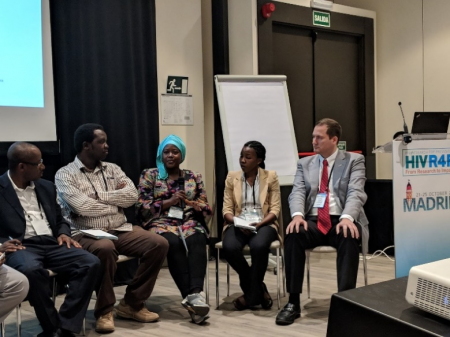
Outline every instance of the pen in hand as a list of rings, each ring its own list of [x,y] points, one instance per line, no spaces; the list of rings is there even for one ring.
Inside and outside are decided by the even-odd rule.
[[[11,236],[8,236],[11,241],[14,240]],[[15,242],[15,246],[18,246],[17,242],[16,244]]]
[[[1,245],[1,251],[7,254],[17,252],[15,251],[27,249],[26,248],[26,247],[21,244],[23,243],[19,240],[17,239],[13,239],[10,235],[9,237],[8,235],[9,241],[7,241],[3,242],[3,245]]]

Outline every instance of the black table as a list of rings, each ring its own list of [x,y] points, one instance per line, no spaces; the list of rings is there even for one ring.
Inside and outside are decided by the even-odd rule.
[[[409,304],[405,298],[407,282],[407,277],[405,277],[334,294],[332,297],[330,307],[327,333],[328,337],[362,336],[366,337],[377,336],[450,336],[450,321],[421,310]]]

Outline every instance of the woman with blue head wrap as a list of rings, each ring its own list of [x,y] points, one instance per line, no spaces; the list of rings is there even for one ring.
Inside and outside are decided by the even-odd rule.
[[[206,247],[208,234],[204,217],[211,214],[211,209],[208,204],[201,174],[179,167],[184,161],[186,154],[186,148],[182,139],[175,135],[169,135],[158,146],[156,162],[157,168],[144,170],[140,176],[138,201],[136,205],[136,217],[144,228],[162,236],[169,241],[169,251],[167,257],[169,270],[183,298],[182,304],[188,311],[194,323],[202,323],[208,318],[209,306],[201,293],[207,266],[205,246]]]
[[[163,162],[163,151],[167,145],[174,145],[178,150],[181,154],[181,161],[178,163],[180,164],[184,161],[186,154],[186,148],[184,143],[180,137],[171,134],[162,141],[158,147],[157,153],[156,164],[159,171],[158,179],[167,179],[168,174],[167,173],[165,166]]]

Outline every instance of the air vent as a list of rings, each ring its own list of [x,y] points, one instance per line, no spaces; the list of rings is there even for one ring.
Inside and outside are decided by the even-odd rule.
[[[429,281],[419,277],[417,284],[414,305],[422,309],[439,316],[446,318],[450,318],[450,288],[441,285],[434,282]]]

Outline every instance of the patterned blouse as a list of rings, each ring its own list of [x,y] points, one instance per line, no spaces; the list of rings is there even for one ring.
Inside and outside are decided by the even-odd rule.
[[[180,236],[178,227],[180,220],[174,219],[168,217],[169,209],[162,211],[162,202],[171,198],[173,194],[179,190],[178,183],[170,178],[165,179],[158,179],[158,168],[144,170],[141,174],[138,188],[139,196],[136,205],[136,218],[144,228],[148,228],[152,231],[159,234],[169,232]],[[201,174],[193,172],[189,170],[183,170],[185,180],[186,206],[184,210],[183,222],[181,228],[185,237],[188,237],[196,232],[200,232],[208,235],[206,229],[197,221],[198,217],[204,217],[203,213],[211,214],[211,210],[208,204],[207,199],[202,180]],[[201,211],[195,211],[194,206],[198,206]]]

